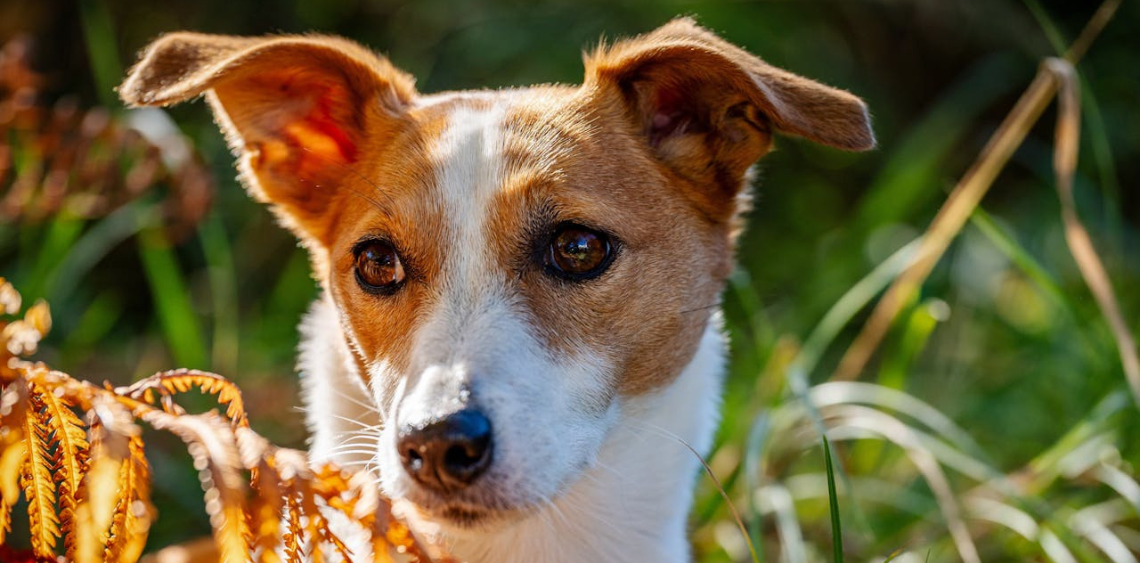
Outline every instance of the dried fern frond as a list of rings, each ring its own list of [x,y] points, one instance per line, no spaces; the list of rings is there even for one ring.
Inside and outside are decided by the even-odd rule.
[[[50,108],[39,101],[48,81],[31,67],[32,41],[21,35],[0,48],[0,218],[11,221],[39,221],[61,213],[86,218],[102,217],[160,186],[166,189],[162,202],[164,221],[174,238],[189,233],[208,210],[214,189],[211,176],[194,151],[165,152],[127,124],[126,120],[100,108],[83,111],[72,97],[63,97]],[[179,145],[189,148],[190,144],[175,138]]]
[[[137,420],[181,437],[198,468],[220,561],[305,562],[335,561],[433,562],[431,557],[406,526],[392,516],[390,503],[380,495],[372,475],[346,473],[331,464],[312,467],[304,452],[276,447],[251,430],[238,387],[219,375],[193,370],[164,371],[128,387],[99,386],[20,358],[34,351],[51,325],[47,304],[37,303],[20,320],[0,320],[0,505],[0,555],[5,560],[54,560],[61,537],[67,559],[79,563],[135,563],[141,555],[154,514],[150,501],[150,470]],[[12,509],[21,495],[28,501],[31,553],[20,553],[3,544],[11,528]],[[188,414],[177,402],[179,394],[197,390],[214,397],[225,413]],[[15,289],[0,278],[0,314],[17,314],[22,303]],[[364,544],[346,542],[345,532]]]
[[[23,421],[26,414],[26,387],[22,385],[10,385],[0,397],[0,452],[0,544],[4,544],[4,540],[11,529],[12,510],[21,493],[20,475],[26,454],[26,442],[23,436]]]
[[[75,534],[70,534],[74,513],[78,503],[80,486],[87,470],[89,446],[82,423],[72,410],[67,397],[45,389],[38,393],[44,404],[42,420],[46,428],[50,430],[54,445],[52,460],[55,467],[54,478],[59,488],[59,518],[66,548],[66,553],[69,559],[75,559]],[[33,388],[44,389],[33,382]]]
[[[220,375],[199,370],[179,369],[160,372],[127,387],[116,389],[117,394],[143,401],[151,405],[156,405],[156,398],[165,411],[172,414],[181,414],[185,412],[173,402],[174,395],[196,389],[206,394],[216,396],[218,403],[226,407],[226,415],[235,426],[249,427],[248,419],[245,412],[240,390],[237,386]]]
[[[284,493],[280,486],[280,478],[272,459],[259,459],[256,475],[251,484],[257,494],[252,500],[249,510],[250,520],[250,545],[251,553],[258,563],[282,563],[277,553],[281,537],[281,516],[285,508]]]
[[[111,538],[124,539],[111,528],[118,515],[119,519],[118,529],[122,529],[125,518],[120,497],[133,503],[139,496],[130,477],[131,452],[130,439],[139,435],[138,427],[134,427],[130,415],[119,405],[101,397],[92,412],[90,451],[91,462],[83,484],[83,497],[76,511],[76,563],[97,563],[116,560],[110,556],[118,556],[124,549],[111,549]],[[134,535],[145,538],[145,534]],[[108,425],[116,431],[108,430]]]
[[[59,518],[55,510],[58,491],[53,475],[56,465],[52,455],[51,430],[50,421],[43,414],[46,409],[41,395],[34,386],[28,385],[28,407],[23,418],[23,432],[26,442],[26,450],[20,473],[20,481],[28,502],[28,510],[32,550],[37,557],[48,558],[53,556],[57,541],[61,534]]]
[[[120,466],[117,480],[119,495],[111,521],[111,526],[105,537],[104,557],[106,561],[137,561],[142,552],[151,522],[153,509],[150,504],[150,469],[144,453],[144,445],[141,437],[131,435],[128,439],[127,454]]]
[[[236,441],[226,421],[213,413],[202,415],[173,415],[164,411],[150,410],[141,413],[141,419],[157,429],[166,430],[176,435],[185,442],[199,472],[199,478],[206,493],[206,508],[223,561],[241,561],[248,557],[249,548],[247,542],[248,533],[244,511],[245,499],[245,486]]]

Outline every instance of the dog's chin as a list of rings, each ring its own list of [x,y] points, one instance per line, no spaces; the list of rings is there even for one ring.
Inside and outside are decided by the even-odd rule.
[[[519,490],[501,491],[488,484],[479,485],[448,495],[443,495],[416,487],[406,491],[401,500],[416,513],[419,520],[432,522],[440,526],[457,531],[472,531],[489,532],[510,526],[531,516],[551,503],[567,490],[581,475],[577,473],[558,488],[558,492],[549,496],[521,496]]]
[[[525,518],[539,509],[539,504],[519,505],[510,505],[498,502],[484,503],[475,503],[463,501],[445,500],[422,504],[406,499],[407,507],[415,511],[418,520],[431,522],[439,526],[459,531],[491,531],[508,526]]]
[[[381,477],[383,491],[419,522],[430,523],[444,530],[458,533],[469,532],[493,532],[510,527],[539,513],[563,496],[571,492],[592,468],[592,457],[575,462],[563,475],[551,479],[552,483],[527,482],[524,476],[506,473],[490,472],[467,488],[441,493],[416,484],[399,466],[381,468],[391,470],[391,480]]]
[[[538,509],[534,506],[517,508],[489,508],[460,504],[449,504],[433,511],[437,521],[462,530],[489,531],[506,526],[523,519]]]

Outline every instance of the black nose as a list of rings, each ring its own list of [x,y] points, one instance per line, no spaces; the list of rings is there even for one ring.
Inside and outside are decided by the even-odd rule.
[[[490,421],[479,410],[465,409],[421,427],[404,427],[398,437],[398,447],[403,465],[411,476],[423,486],[445,493],[464,488],[476,479],[490,464],[492,449],[492,434]]]

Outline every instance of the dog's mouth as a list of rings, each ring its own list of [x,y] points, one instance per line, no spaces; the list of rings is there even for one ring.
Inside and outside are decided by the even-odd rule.
[[[415,504],[416,510],[428,520],[436,523],[449,525],[461,529],[475,530],[495,527],[497,525],[517,520],[534,511],[537,507],[491,507],[466,503],[454,502],[450,502],[430,508]]]
[[[404,499],[426,520],[463,529],[486,529],[520,520],[541,509],[541,503],[516,504],[497,497],[488,498],[470,491],[469,494],[460,494],[460,498],[431,495],[424,498],[414,494]]]
[[[439,517],[448,522],[459,527],[466,528],[473,528],[486,523],[493,518],[490,512],[484,509],[478,509],[465,506],[456,506],[452,505],[444,508],[438,512]]]

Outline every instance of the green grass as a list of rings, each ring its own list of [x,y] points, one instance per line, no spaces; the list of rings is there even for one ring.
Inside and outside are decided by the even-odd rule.
[[[651,8],[601,2],[521,8],[509,2],[486,0],[466,11],[383,2],[262,14],[243,3],[172,4],[168,13],[155,14],[141,3],[82,1],[83,71],[64,72],[63,91],[91,92],[85,102],[114,104],[107,90],[143,42],[175,26],[234,33],[320,29],[361,39],[417,71],[425,90],[540,81],[578,81],[578,49],[605,31],[610,37],[650,29],[671,13],[691,13],[772,61],[864,95],[874,113],[880,148],[854,157],[784,138],[762,164],[757,200],[724,301],[732,352],[722,427],[707,463],[724,491],[702,478],[692,520],[693,542],[700,563],[752,561],[747,534],[759,561],[962,561],[974,549],[984,561],[1126,562],[1140,556],[1140,424],[1111,335],[1066,247],[1051,172],[1052,112],[1029,137],[895,324],[859,382],[827,381],[875,301],[904,268],[920,234],[1043,58],[1061,51],[1096,7],[1070,3],[1005,0],[939,8],[925,4],[676,2]],[[173,241],[162,228],[162,190],[97,219],[58,214],[44,220],[0,223],[0,274],[13,280],[29,300],[46,296],[54,306],[56,325],[42,355],[51,364],[83,377],[117,382],[173,366],[214,368],[242,384],[255,427],[284,445],[304,444],[293,365],[297,322],[316,292],[303,251],[233,182],[232,158],[201,104],[170,111],[220,183],[211,212],[189,236]],[[1140,330],[1140,207],[1132,186],[1139,185],[1140,78],[1135,71],[1137,3],[1126,3],[1082,63],[1083,155],[1075,179],[1075,197],[1134,333]],[[178,444],[152,443],[160,518],[152,546],[184,540],[207,531],[196,479]],[[27,147],[14,145],[15,169],[28,171],[46,157]],[[494,54],[481,53],[479,45],[506,36]],[[728,503],[740,509],[745,531],[738,530]]]
[[[829,508],[832,540],[832,563],[844,563],[843,537],[838,499],[830,444],[824,435],[822,441],[827,479]]]

